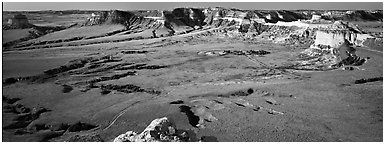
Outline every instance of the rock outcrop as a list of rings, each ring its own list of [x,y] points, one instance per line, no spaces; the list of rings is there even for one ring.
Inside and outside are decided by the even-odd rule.
[[[301,58],[300,69],[323,70],[339,68],[339,67],[352,65],[353,66],[359,66],[365,63],[369,58],[362,58],[355,54],[355,47],[359,47],[364,46],[369,43],[366,41],[373,41],[374,37],[368,34],[366,34],[358,27],[347,22],[337,21],[332,24],[325,27],[315,28],[315,36],[314,43],[307,49],[300,53],[299,57]]]
[[[240,26],[238,30],[240,32],[245,33],[249,32],[253,33],[260,34],[268,29],[271,26],[265,25],[263,24],[251,19],[244,19],[240,24]]]
[[[189,141],[189,137],[187,132],[183,132],[179,130],[176,129],[175,125],[170,122],[166,117],[156,119],[151,122],[150,125],[147,126],[144,131],[138,134],[138,133],[131,131],[129,131],[125,133],[120,135],[114,139],[114,142],[182,142]]]
[[[319,44],[328,46],[333,47],[337,47],[341,45],[345,40],[349,40],[348,41],[356,46],[362,46],[365,41],[369,38],[373,38],[373,37],[367,34],[363,34],[355,33],[351,31],[317,31],[316,33],[316,37],[315,42],[313,46],[319,45]]]
[[[182,22],[186,25],[192,27],[199,26],[203,26],[204,24],[205,15],[203,14],[202,10],[193,8],[177,8],[173,10],[172,13],[174,17],[172,18],[180,20]]]
[[[26,16],[22,14],[17,14],[12,17],[14,18],[9,19],[8,22],[8,26],[12,28],[29,28],[33,27],[33,25],[29,23],[27,16]]]
[[[360,45],[368,38],[363,36],[359,37],[356,37],[362,34],[353,33],[348,31],[339,31],[335,33],[325,32],[321,31],[317,31],[316,39],[314,44],[300,54],[300,56],[303,60],[300,65],[301,69],[324,70],[337,68],[348,65],[359,66],[365,63],[369,58],[362,58],[356,55],[354,45]]]

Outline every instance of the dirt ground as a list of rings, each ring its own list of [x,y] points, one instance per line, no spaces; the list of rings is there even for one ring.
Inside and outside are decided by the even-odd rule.
[[[166,116],[173,121],[178,129],[188,130],[191,141],[203,140],[208,141],[279,141],[292,142],[307,141],[346,142],[383,141],[383,88],[382,81],[354,84],[355,80],[365,78],[382,77],[383,69],[382,52],[367,50],[363,48],[357,49],[357,55],[371,59],[361,67],[361,70],[347,71],[340,69],[328,71],[301,71],[272,69],[266,66],[279,67],[291,62],[304,47],[290,48],[284,45],[261,40],[248,41],[218,36],[203,36],[188,40],[186,34],[172,37],[136,40],[113,43],[97,44],[74,47],[57,47],[53,48],[3,52],[3,81],[10,77],[22,77],[42,74],[44,71],[62,66],[66,64],[71,64],[70,60],[92,58],[84,66],[59,73],[50,78],[37,77],[35,81],[19,82],[3,86],[3,96],[10,98],[21,98],[16,102],[28,108],[43,107],[49,111],[41,113],[30,123],[17,125],[21,130],[3,127],[13,124],[20,114],[7,113],[4,106],[12,104],[3,101],[2,141],[68,141],[77,136],[96,136],[105,141],[112,141],[116,136],[130,130],[141,132],[153,119]],[[221,50],[252,50],[250,49],[272,52],[262,56],[254,55],[250,57],[263,63],[256,63],[241,55],[199,55],[200,51]],[[71,132],[53,133],[47,132],[59,123],[72,125],[78,121],[95,126]],[[35,131],[32,133],[14,134],[25,129]],[[152,67],[141,67],[137,64],[145,64]],[[122,75],[133,71],[136,74]],[[138,88],[123,87],[125,85]]]

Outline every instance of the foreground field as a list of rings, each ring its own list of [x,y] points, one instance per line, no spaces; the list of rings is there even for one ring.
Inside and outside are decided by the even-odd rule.
[[[85,139],[95,136],[104,141],[112,141],[116,136],[129,130],[142,131],[153,119],[166,116],[174,122],[178,128],[188,131],[192,141],[197,141],[203,137],[208,141],[382,141],[382,82],[374,82],[362,84],[353,84],[356,79],[382,76],[382,53],[359,49],[358,54],[372,57],[359,71],[347,71],[339,70],[320,72],[292,71],[286,72],[275,69],[270,69],[264,65],[258,64],[244,56],[238,55],[211,56],[197,54],[202,51],[219,50],[264,50],[272,53],[261,56],[256,55],[251,57],[270,66],[279,67],[291,61],[302,48],[291,49],[268,41],[247,41],[218,37],[201,37],[190,40],[182,36],[171,37],[146,40],[137,40],[112,44],[88,45],[77,47],[64,47],[3,53],[3,78],[15,75],[14,71],[31,72],[30,75],[60,66],[72,59],[82,59],[89,57],[95,60],[84,67],[60,74],[55,78],[42,79],[31,83],[17,83],[3,87],[3,95],[12,98],[20,98],[20,103],[29,108],[42,107],[50,110],[39,115],[40,116],[25,128],[34,129],[36,133],[15,135],[15,128],[3,129],[3,141],[63,141]],[[59,123],[71,125],[79,121],[96,127],[72,132],[52,134],[51,130],[57,128]],[[11,124],[13,119],[21,116],[3,112],[3,127]],[[128,84],[137,86],[145,91],[137,92],[133,89],[116,88],[110,89],[104,86],[122,86]],[[89,81],[102,76],[112,78],[95,83],[96,88],[88,87]],[[160,67],[149,68],[129,67],[137,64],[146,64]],[[116,76],[135,70],[135,74],[122,77]],[[182,111],[183,108],[191,108],[192,115]],[[41,65],[43,60],[50,61],[49,65]],[[178,100],[183,101],[175,104],[170,103]],[[66,86],[70,85],[71,89],[66,91]],[[29,74],[19,74],[24,77]],[[177,43],[172,41],[185,41]],[[102,59],[106,56],[111,58]]]

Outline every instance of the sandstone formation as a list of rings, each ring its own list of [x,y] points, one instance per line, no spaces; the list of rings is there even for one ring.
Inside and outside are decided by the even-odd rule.
[[[316,37],[314,45],[312,45],[313,47],[320,44],[332,47],[337,47],[341,45],[344,41],[344,40],[348,40],[351,43],[357,46],[362,46],[364,41],[368,39],[369,38],[373,38],[373,37],[367,34],[364,34],[354,33],[350,31],[337,31],[333,32],[327,31],[317,31],[316,33]]]
[[[337,21],[326,30],[324,29],[317,30],[316,33],[314,43],[307,49],[299,55],[307,60],[301,62],[301,67],[307,69],[319,69],[323,70],[328,69],[338,68],[345,65],[352,65],[357,66],[361,65],[367,61],[367,58],[361,58],[355,54],[355,50],[354,46],[363,46],[363,43],[369,39],[375,38],[367,34],[363,34],[362,31],[355,27],[341,21]]]

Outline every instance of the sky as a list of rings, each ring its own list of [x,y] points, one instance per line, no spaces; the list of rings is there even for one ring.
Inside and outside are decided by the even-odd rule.
[[[285,10],[302,9],[332,10],[379,10],[383,9],[383,2],[3,2],[3,11],[25,11],[48,10],[109,10],[113,9],[122,10],[169,10],[178,7],[218,7],[235,8],[248,10],[269,9],[285,9]]]

